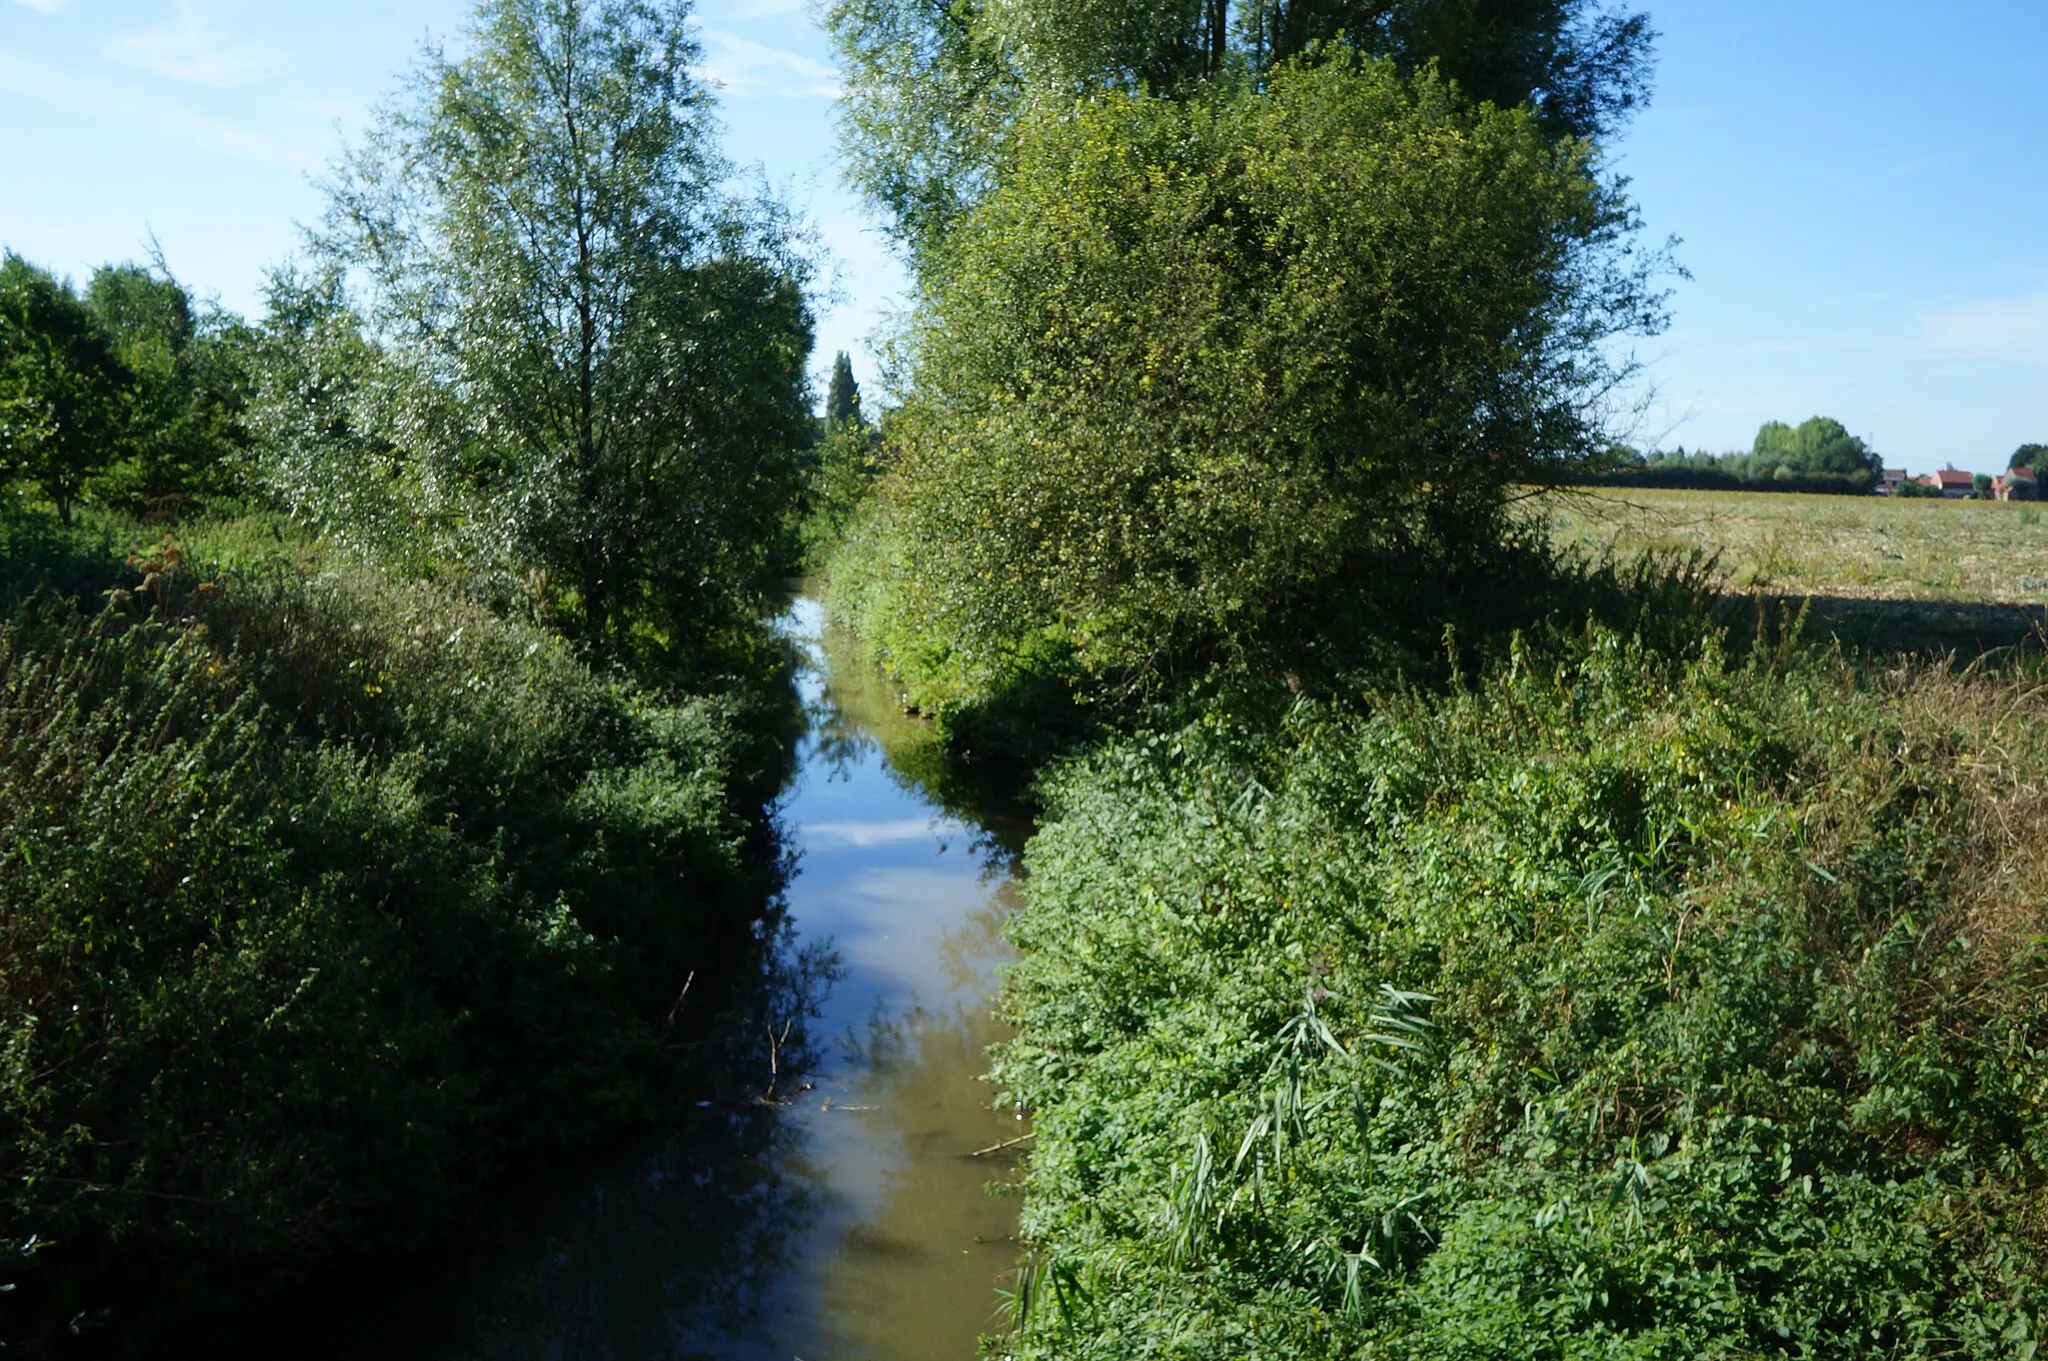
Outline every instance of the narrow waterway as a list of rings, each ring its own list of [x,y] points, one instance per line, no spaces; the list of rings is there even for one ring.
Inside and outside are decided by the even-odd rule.
[[[1014,1144],[1025,1128],[983,1079],[987,1046],[999,1037],[991,1003],[1012,899],[1010,829],[970,823],[892,761],[930,746],[922,722],[901,712],[890,686],[827,636],[817,603],[800,598],[784,620],[810,657],[801,685],[811,724],[783,821],[802,856],[787,899],[799,940],[833,942],[840,973],[812,1026],[812,1066],[780,1116],[789,1156],[813,1189],[812,1218],[792,1237],[785,1265],[764,1291],[756,1317],[696,1344],[701,1353],[724,1358],[889,1358],[910,1361],[968,1361],[981,1334],[999,1329],[997,1285],[1015,1261],[1015,1202],[989,1191],[1015,1174]]]
[[[546,1184],[510,1187],[504,1229],[471,1235],[448,1261],[370,1281],[354,1303],[294,1318],[273,1332],[274,1354],[409,1361],[699,1361],[972,1361],[980,1334],[1001,1331],[998,1290],[1016,1261],[1016,1201],[990,1192],[1015,1178],[1024,1126],[983,1079],[987,1047],[1001,1036],[992,1011],[1018,826],[949,809],[911,770],[939,771],[926,725],[901,711],[891,686],[826,629],[817,603],[799,598],[781,621],[807,658],[799,681],[809,724],[780,817],[795,858],[779,974],[727,1029],[726,1085],[656,1146]]]

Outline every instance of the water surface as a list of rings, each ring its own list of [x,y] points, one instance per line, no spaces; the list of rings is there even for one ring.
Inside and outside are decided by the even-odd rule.
[[[317,1337],[276,1339],[294,1352],[427,1360],[713,1358],[731,1361],[971,1361],[981,1334],[1000,1330],[998,1286],[1017,1259],[1015,1202],[988,1191],[1014,1178],[1024,1125],[981,1077],[999,1030],[990,1006],[1012,899],[1009,827],[950,811],[898,766],[932,750],[922,721],[903,713],[890,686],[826,631],[816,603],[799,599],[782,622],[806,650],[801,686],[809,724],[781,817],[798,862],[788,889],[788,974],[740,1028],[727,1085],[656,1146],[548,1186],[520,1187],[518,1223],[437,1278],[392,1281],[367,1320],[323,1321]],[[821,951],[829,944],[838,963],[820,1001]]]

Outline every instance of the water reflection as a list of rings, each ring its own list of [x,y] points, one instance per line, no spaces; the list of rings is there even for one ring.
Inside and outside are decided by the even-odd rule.
[[[598,1361],[714,1357],[726,1361],[970,1361],[980,1333],[996,1330],[997,1283],[1016,1261],[1014,1201],[988,1194],[988,1183],[1013,1177],[1020,1123],[982,1079],[988,1044],[1002,1037],[989,1005],[1003,954],[1017,823],[920,778],[919,769],[937,769],[925,724],[902,711],[884,680],[842,656],[815,606],[801,601],[786,622],[812,658],[801,684],[811,727],[781,817],[799,858],[772,973],[725,1029],[727,1086],[651,1153],[641,1150],[553,1187],[522,1185],[507,1212],[474,1236],[482,1244],[446,1269],[369,1291],[380,1307],[343,1318],[308,1319],[272,1337],[272,1353],[468,1361]]]

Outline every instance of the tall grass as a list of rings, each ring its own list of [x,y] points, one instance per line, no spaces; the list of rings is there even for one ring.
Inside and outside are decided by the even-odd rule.
[[[1585,1357],[2035,1355],[2048,1250],[2048,846],[2040,833],[2048,755],[2048,688],[2028,665],[1861,667],[1788,638],[1699,637],[1686,656],[1597,625],[1572,644],[1520,644],[1449,693],[1383,692],[1361,707],[1300,698],[1277,726],[1210,718],[1111,745],[1050,781],[1006,1003],[1021,1030],[996,1067],[1013,1100],[1037,1113],[1023,1216],[1035,1290],[1014,1354],[1032,1357]]]
[[[552,636],[473,604],[453,585],[403,583],[335,561],[312,568],[281,553],[238,571],[201,570],[175,541],[143,541],[111,570],[126,583],[81,596],[33,595],[0,634],[0,1003],[0,1182],[6,1198],[0,1276],[10,1286],[5,1340],[29,1344],[77,1327],[116,1344],[139,1341],[186,1309],[244,1303],[339,1247],[366,1252],[415,1242],[481,1181],[516,1160],[643,1122],[688,1087],[688,1036],[763,963],[780,855],[761,814],[786,771],[789,698],[774,670],[685,694],[594,671]],[[106,556],[98,540],[33,560],[78,565],[74,587]]]

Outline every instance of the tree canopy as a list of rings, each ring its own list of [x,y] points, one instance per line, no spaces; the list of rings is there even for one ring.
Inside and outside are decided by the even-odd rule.
[[[463,57],[427,48],[410,82],[333,174],[320,253],[363,287],[359,308],[380,353],[375,418],[430,506],[458,497],[467,549],[501,556],[573,609],[587,638],[611,637],[635,618],[670,632],[759,581],[799,488],[811,426],[804,368],[811,342],[809,271],[785,214],[769,199],[729,193],[708,94],[690,72],[699,55],[683,0],[482,0]]]
[[[1861,438],[1850,434],[1840,421],[1824,416],[1814,416],[1794,427],[1775,421],[1764,423],[1753,442],[1751,454],[1755,466],[1788,469],[1792,475],[1834,474],[1857,474],[1882,475],[1882,460]]]
[[[1179,96],[1218,82],[1260,83],[1267,71],[1322,48],[1386,58],[1407,74],[1433,68],[1472,101],[1531,106],[1542,129],[1554,136],[1598,138],[1624,118],[1646,95],[1653,33],[1645,17],[1593,0],[1072,0],[834,0],[826,15],[845,67],[844,127],[856,181],[913,254],[921,253],[997,181],[1027,106],[1041,97],[1058,103],[1105,89]]]
[[[0,261],[0,456],[9,475],[33,481],[67,525],[87,480],[111,459],[123,404],[134,379],[94,312],[65,281],[9,252]]]
[[[1442,79],[1365,58],[1279,66],[1258,89],[1232,85],[1178,102],[1114,91],[1021,124],[1005,176],[926,260],[924,306],[912,337],[914,391],[891,428],[913,611],[960,649],[992,663],[1036,627],[1068,631],[1091,666],[1139,678],[1214,660],[1279,636],[1310,638],[1358,597],[1403,590],[1419,570],[1500,541],[1509,489],[1604,445],[1593,399],[1616,375],[1599,360],[1599,340],[1657,324],[1658,301],[1625,244],[1630,212],[1590,171],[1583,144],[1553,140],[1530,111],[1465,105]]]
[[[863,422],[859,388],[853,372],[849,355],[842,351],[836,353],[826,399],[825,426],[828,434]]]
[[[84,298],[133,378],[115,449],[117,464],[104,491],[113,500],[136,506],[157,505],[195,494],[230,492],[239,489],[245,472],[241,457],[249,442],[243,419],[250,389],[253,333],[238,317],[195,300],[159,258],[151,265],[106,265],[93,273]]]

